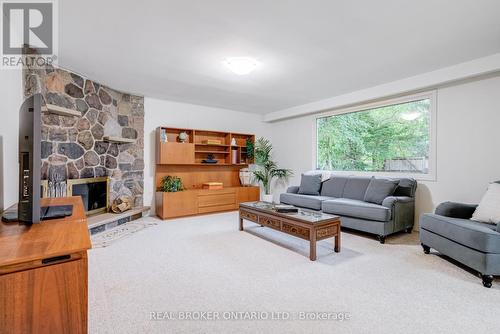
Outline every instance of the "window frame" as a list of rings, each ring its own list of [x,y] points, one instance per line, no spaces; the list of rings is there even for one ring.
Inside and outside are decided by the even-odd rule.
[[[401,97],[379,100],[375,102],[368,103],[351,107],[337,109],[318,114],[313,117],[313,169],[318,169],[318,145],[317,141],[318,137],[318,119],[322,118],[350,113],[366,111],[371,109],[426,99],[430,99],[429,147],[429,166],[428,173],[392,172],[349,171],[333,170],[334,173],[340,175],[378,176],[389,177],[411,177],[417,180],[436,181],[437,169],[436,167],[437,163],[437,92],[434,90],[415,94],[402,96]]]

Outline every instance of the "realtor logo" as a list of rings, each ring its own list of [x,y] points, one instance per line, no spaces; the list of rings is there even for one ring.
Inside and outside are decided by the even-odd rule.
[[[2,31],[1,35],[2,49],[2,67],[18,68],[20,66],[33,66],[42,67],[48,65],[52,65],[55,59],[57,37],[56,25],[57,15],[57,4],[55,0],[35,0],[30,2],[10,0],[5,0],[1,2]],[[30,57],[21,57],[29,53]]]

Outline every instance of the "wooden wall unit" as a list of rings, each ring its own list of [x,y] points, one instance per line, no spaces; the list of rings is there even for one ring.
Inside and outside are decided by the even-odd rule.
[[[42,206],[73,204],[73,215],[67,218],[44,221],[39,224],[27,225],[12,223],[0,223],[0,332],[4,333],[87,333],[88,274],[87,259],[87,251],[91,245],[86,218],[81,197],[76,197],[42,199]]]
[[[184,129],[164,127],[159,127],[156,131],[156,164],[165,165],[179,164],[188,165],[208,165],[201,162],[206,159],[208,154],[212,154],[219,161],[216,165],[246,165],[253,162],[253,158],[248,158],[246,150],[246,141],[248,137],[253,143],[256,136],[249,134],[244,134],[203,130]],[[188,133],[188,140],[182,144],[177,138],[182,131]],[[167,142],[162,142],[161,137],[162,130],[166,132]],[[236,152],[236,164],[232,164],[233,152]],[[230,146],[233,138],[235,139],[236,145]]]
[[[260,200],[260,187],[242,187],[239,178],[239,172],[241,168],[247,167],[249,163],[253,163],[253,158],[248,157],[246,145],[247,138],[255,143],[255,136],[250,134],[243,134],[206,130],[184,129],[164,127],[158,127],[156,133],[156,188],[160,187],[161,179],[168,175],[180,177],[186,190],[180,192],[170,193],[156,192],[156,214],[163,219],[222,211],[237,210],[240,202]],[[206,182],[222,182],[225,188],[217,190],[204,190],[201,185]],[[209,153],[219,162],[215,164],[202,163]],[[183,143],[179,142],[178,137],[181,132],[187,132],[188,140]],[[166,134],[167,142],[162,142],[162,129]],[[230,145],[234,137],[237,145]]]

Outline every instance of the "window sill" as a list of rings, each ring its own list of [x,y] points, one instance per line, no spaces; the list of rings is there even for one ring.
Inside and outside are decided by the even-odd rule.
[[[392,172],[376,172],[354,171],[338,171],[332,170],[331,173],[335,175],[352,176],[371,176],[393,178],[412,178],[418,181],[424,181],[437,182],[435,173],[422,174],[416,173]]]

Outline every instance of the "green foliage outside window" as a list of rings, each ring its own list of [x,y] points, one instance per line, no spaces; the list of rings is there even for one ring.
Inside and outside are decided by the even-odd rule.
[[[421,100],[392,105],[356,112],[320,118],[317,121],[317,168],[325,170],[358,171],[406,171],[420,173],[426,173],[429,154],[430,118],[430,99]]]

